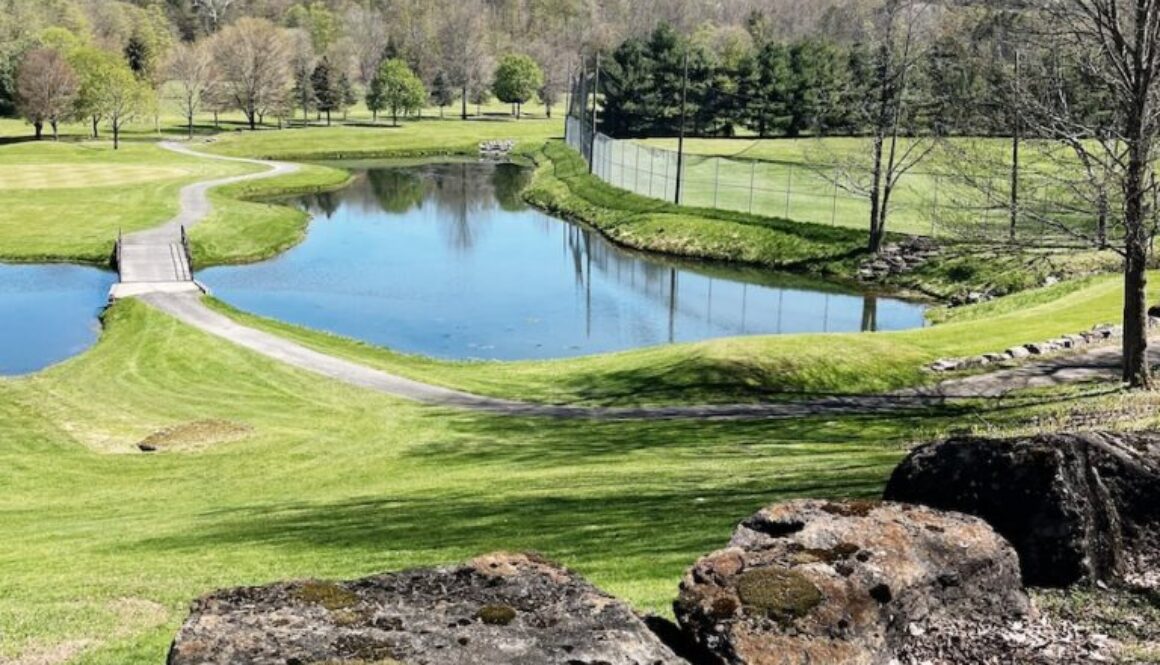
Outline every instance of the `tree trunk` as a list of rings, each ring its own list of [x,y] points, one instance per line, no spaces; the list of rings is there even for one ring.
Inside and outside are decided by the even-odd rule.
[[[393,126],[398,128],[398,111],[397,107],[392,109]]]
[[[112,127],[114,143],[114,150],[119,150],[119,138],[120,122],[115,119],[112,123]]]
[[[219,113],[216,109],[213,113],[215,130],[220,130],[220,120]]]
[[[1146,263],[1148,247],[1145,213],[1146,179],[1148,151],[1143,147],[1138,115],[1129,130],[1129,158],[1124,178],[1125,206],[1124,224],[1125,232],[1125,268],[1123,326],[1123,381],[1133,388],[1152,388],[1152,381],[1147,356],[1147,268]]]
[[[372,124],[377,124],[377,120],[378,110],[376,109],[372,109]]]
[[[59,122],[57,118],[53,118],[50,122],[54,141],[59,141],[59,135],[58,126]]]
[[[252,130],[256,130],[256,112],[251,110],[247,114],[247,118],[249,122],[249,128]]]
[[[1147,251],[1144,243],[1133,240],[1128,243],[1125,265],[1123,334],[1123,381],[1133,388],[1152,388],[1152,380],[1147,354],[1148,343],[1147,336],[1147,283],[1146,260]]]
[[[462,88],[462,95],[461,99],[462,115],[461,120],[468,120],[468,110],[467,106],[468,102],[468,90],[466,84]]]
[[[548,104],[545,105],[546,112],[546,116],[549,120],[550,119],[552,118],[552,106]]]
[[[34,124],[35,140],[41,140],[43,133],[43,121],[35,121]]]
[[[188,130],[187,134],[189,139],[193,139],[193,130],[194,118],[192,114],[190,114],[187,119],[188,121],[187,126]]]
[[[94,139],[99,139],[99,118],[96,116],[92,116],[92,135]]]
[[[522,114],[522,103],[518,102],[515,104],[516,114],[516,119],[520,121]]]
[[[868,251],[875,255],[881,251],[882,239],[881,226],[880,222],[882,203],[881,199],[882,181],[883,137],[877,133],[874,138],[873,151],[872,183],[870,194],[871,203],[870,218],[870,231],[868,245]]]
[[[326,122],[328,127],[332,126],[331,125],[331,111],[328,109],[326,112]]]

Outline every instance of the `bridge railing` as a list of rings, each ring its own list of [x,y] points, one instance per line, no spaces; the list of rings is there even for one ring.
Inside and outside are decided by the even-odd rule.
[[[122,256],[123,234],[121,229],[119,228],[114,250],[114,258],[115,268],[117,272],[118,281],[121,281],[122,277]]]
[[[192,279],[193,271],[193,264],[191,246],[189,237],[183,224],[180,228],[181,243],[185,257],[189,275]]]

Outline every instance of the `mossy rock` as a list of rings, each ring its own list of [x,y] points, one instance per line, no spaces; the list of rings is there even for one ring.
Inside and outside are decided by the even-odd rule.
[[[355,594],[332,582],[307,581],[294,593],[300,601],[319,605],[331,611],[346,609],[356,605],[359,601],[359,597]]]
[[[806,615],[823,601],[823,596],[817,587],[802,574],[786,568],[776,567],[765,567],[744,572],[736,578],[735,589],[743,608],[748,612],[762,614],[781,623],[785,623]]]
[[[516,618],[517,614],[515,609],[506,605],[488,605],[481,608],[477,613],[477,618],[485,624],[499,626],[507,626]]]

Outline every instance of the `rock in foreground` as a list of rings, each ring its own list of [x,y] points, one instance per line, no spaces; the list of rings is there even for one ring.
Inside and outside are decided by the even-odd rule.
[[[766,508],[738,526],[727,548],[700,559],[685,575],[675,610],[682,627],[723,663],[757,665],[824,663],[828,665],[885,664],[898,657],[908,661],[919,637],[938,634],[943,623],[952,619],[972,621],[981,626],[1000,625],[1030,612],[1030,603],[1021,589],[1017,557],[1012,548],[980,519],[918,507],[862,502],[795,501]]]
[[[198,600],[170,649],[169,665],[264,665],[361,663],[423,665],[536,665],[552,663],[601,663],[609,665],[674,665],[681,662],[624,604],[603,593],[573,573],[532,555],[495,554],[479,558],[461,567],[416,570],[341,583],[307,581],[221,591]]]
[[[1005,440],[958,438],[916,449],[895,471],[886,490],[885,498],[978,515],[1011,541],[1019,554],[1025,582],[1034,586],[1065,586],[1082,581],[1126,581],[1135,585],[1156,587],[1160,560],[1160,434],[1056,434]]]

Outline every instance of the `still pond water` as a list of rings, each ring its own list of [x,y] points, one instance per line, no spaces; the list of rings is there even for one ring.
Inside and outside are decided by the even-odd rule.
[[[0,375],[19,375],[33,372],[66,359],[90,347],[99,336],[100,328],[98,317],[106,301],[109,288],[117,280],[114,273],[94,268],[68,265],[22,265],[0,264],[0,358]]]
[[[456,163],[357,169],[353,185],[339,192],[294,199],[294,203],[315,216],[306,241],[289,252],[262,264],[206,269],[198,274],[217,297],[243,310],[405,351],[452,359],[476,358],[505,360],[555,358],[736,335],[905,329],[924,326],[923,305],[851,292],[831,285],[754,271],[730,270],[670,262],[618,249],[597,234],[528,208],[518,195],[531,174],[515,165]]]

